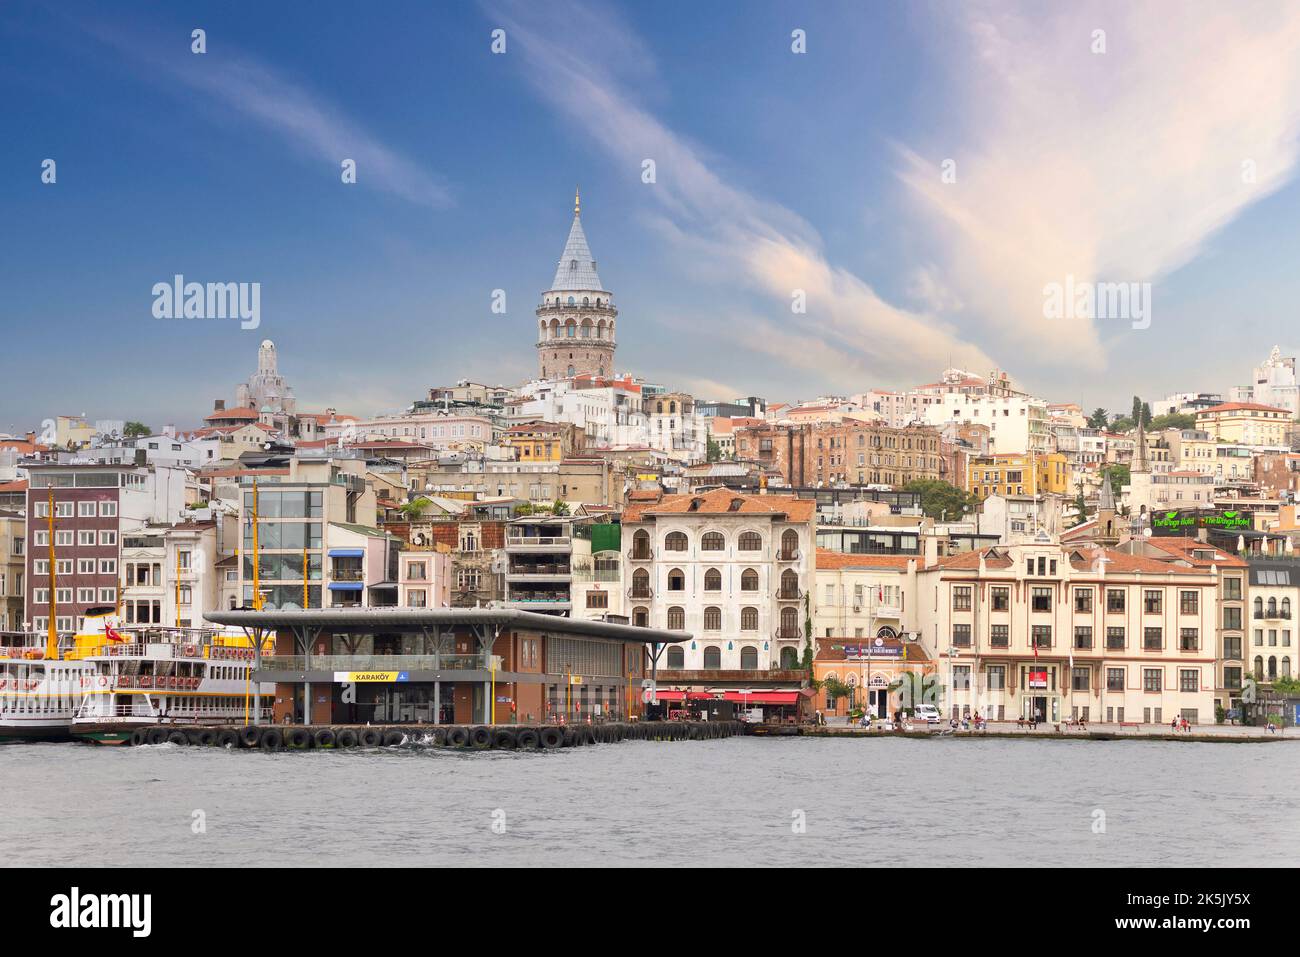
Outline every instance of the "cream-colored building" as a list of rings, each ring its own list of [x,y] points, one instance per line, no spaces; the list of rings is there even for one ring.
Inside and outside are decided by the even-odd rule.
[[[894,639],[916,631],[915,599],[917,568],[924,562],[920,555],[895,555],[847,554],[826,549],[817,549],[813,609],[814,634],[820,642],[826,639]]]
[[[1220,442],[1265,447],[1280,447],[1285,444],[1292,420],[1291,412],[1286,409],[1246,402],[1230,402],[1199,411],[1196,417],[1198,430],[1206,431]]]
[[[816,503],[812,500],[774,495],[750,495],[719,489],[705,493],[672,495],[655,502],[630,504],[623,513],[624,580],[632,624],[689,631],[693,640],[668,649],[660,674],[671,681],[670,671],[756,671],[795,668],[810,638],[805,625],[812,614],[808,590],[813,583]]]
[[[1179,565],[1092,546],[1067,546],[1047,541],[988,548],[943,559],[919,573],[920,640],[938,664],[941,710],[952,717],[974,711],[996,720],[1036,717],[1053,723],[1073,717],[1093,723],[1164,723],[1183,715],[1195,724],[1213,722],[1216,681],[1216,575],[1209,569]]]

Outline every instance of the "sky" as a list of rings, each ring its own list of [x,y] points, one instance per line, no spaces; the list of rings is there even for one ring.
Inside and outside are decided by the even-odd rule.
[[[23,432],[60,413],[193,426],[255,369],[258,342],[270,337],[302,410],[393,411],[458,378],[515,385],[536,373],[534,309],[555,270],[581,186],[583,223],[603,280],[619,306],[617,369],[707,398],[759,395],[782,402],[934,381],[945,367],[1009,371],[1019,386],[1051,400],[1126,411],[1132,397],[1244,385],[1275,343],[1295,354],[1300,248],[1300,3],[716,2],[603,3],[391,2],[380,5],[220,2],[104,4],[8,2],[0,6],[0,375],[0,432]],[[259,328],[222,318],[157,318],[154,285],[186,281],[260,283]],[[1113,319],[1049,310],[1049,288],[1123,282],[1149,309]],[[344,161],[355,161],[356,183],[343,182]]]

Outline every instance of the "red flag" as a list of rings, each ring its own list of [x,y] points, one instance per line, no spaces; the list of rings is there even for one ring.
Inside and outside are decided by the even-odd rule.
[[[126,640],[113,626],[110,622],[105,621],[105,634],[109,641],[116,643],[125,642]]]

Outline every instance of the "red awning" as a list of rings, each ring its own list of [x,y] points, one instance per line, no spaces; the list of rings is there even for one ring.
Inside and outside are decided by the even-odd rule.
[[[681,702],[685,700],[697,701],[714,700],[715,696],[705,692],[687,692],[676,690],[656,690],[655,694],[660,701],[673,702]]]
[[[728,691],[723,694],[723,700],[753,705],[797,705],[800,695],[799,691],[762,691],[747,693],[736,691]]]

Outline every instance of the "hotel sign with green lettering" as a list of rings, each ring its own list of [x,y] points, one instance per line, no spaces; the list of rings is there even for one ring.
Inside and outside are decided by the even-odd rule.
[[[1199,529],[1212,529],[1230,532],[1253,529],[1253,513],[1237,510],[1164,510],[1152,512],[1151,523],[1153,534],[1162,535],[1187,535]]]

